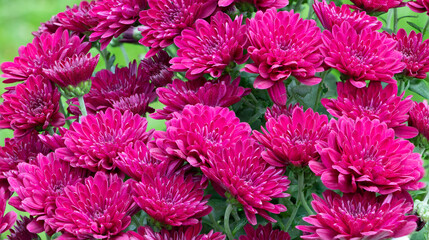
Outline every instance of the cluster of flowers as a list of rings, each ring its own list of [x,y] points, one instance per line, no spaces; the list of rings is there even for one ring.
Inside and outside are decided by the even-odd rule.
[[[31,215],[18,221],[15,212],[0,215],[1,233],[10,229],[9,239],[26,240],[37,239],[37,234],[43,232],[58,239],[152,239],[215,240],[290,239],[286,226],[271,224],[282,220],[287,209],[283,200],[296,193],[294,213],[289,215],[290,224],[301,204],[310,213],[298,227],[304,239],[385,239],[409,235],[418,228],[419,218],[413,214],[413,200],[408,191],[421,189],[426,185],[420,181],[425,173],[421,156],[409,140],[417,136],[429,139],[429,107],[426,101],[418,103],[405,96],[398,82],[413,79],[424,79],[429,71],[429,42],[422,34],[401,29],[395,33],[379,32],[383,25],[373,14],[406,5],[400,0],[354,1],[352,6],[315,1],[312,7],[324,31],[311,16],[306,20],[293,10],[287,11],[289,0],[95,0],[70,7],[40,26],[32,42],[20,48],[18,58],[1,64],[5,84],[18,83],[7,87],[0,108],[0,128],[12,129],[15,135],[0,148],[0,209],[4,213],[6,203]],[[323,86],[324,77],[333,69],[339,72],[342,81],[337,82],[337,98],[318,98],[313,110],[298,104],[287,106],[287,80],[293,78],[298,84]],[[149,48],[143,60],[94,72],[101,57],[88,52],[96,47],[107,64],[106,48],[114,37],[122,43],[139,43]],[[229,107],[251,97],[256,89],[266,89],[273,104],[264,114],[266,123],[255,131]],[[304,175],[305,169],[310,169],[326,188],[322,198],[314,193],[311,210],[303,193]],[[210,202],[212,195],[219,195],[227,205],[223,219],[215,215]],[[165,132],[148,129],[147,113],[153,119],[165,120]],[[428,1],[418,0],[407,4],[415,12],[429,12]],[[244,214],[246,221],[237,231],[231,231],[229,221],[230,214],[237,218]],[[292,184],[286,173],[291,169],[298,173],[298,191],[286,192]],[[245,87],[237,70],[255,76],[252,89]],[[316,111],[318,102],[322,104],[332,116],[331,120]],[[256,10],[256,15],[244,20],[242,9]],[[156,111],[149,105],[156,100],[165,105]],[[162,50],[176,46],[177,53]],[[135,31],[141,32],[141,39],[135,39]]]

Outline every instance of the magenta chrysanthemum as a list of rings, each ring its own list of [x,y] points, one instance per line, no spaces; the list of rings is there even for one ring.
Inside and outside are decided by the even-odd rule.
[[[428,100],[422,100],[424,101],[419,103],[417,102],[413,102],[413,106],[409,112],[409,122],[408,120],[409,125],[415,127],[418,131],[421,134],[429,140],[429,107],[427,101]]]
[[[82,181],[86,176],[86,172],[82,169],[71,168],[68,163],[57,158],[53,152],[46,156],[39,154],[34,164],[24,163],[19,163],[17,172],[9,174],[8,178],[11,188],[18,194],[10,199],[9,204],[22,211],[27,212],[36,218],[27,227],[31,232],[36,233],[44,231],[50,235],[56,232],[56,226],[52,224],[52,218],[57,207],[55,202],[58,196],[62,194],[65,187]]]
[[[13,228],[10,229],[10,234],[6,237],[8,237],[7,240],[38,240],[39,238],[37,234],[36,233],[32,233],[28,231],[27,226],[32,222],[32,218],[29,218],[21,215],[20,220],[17,220]]]
[[[165,160],[169,157],[177,158],[187,160],[194,168],[206,163],[208,150],[217,146],[221,147],[226,147],[250,136],[251,129],[248,123],[241,123],[234,113],[227,108],[217,107],[212,107],[199,104],[193,106],[189,105],[184,108],[181,114],[175,113],[172,119],[166,122],[166,132],[158,131],[154,133],[154,145],[151,149],[151,153],[156,159]]]
[[[386,123],[387,127],[394,129],[396,136],[404,138],[414,138],[419,133],[416,129],[408,126],[404,123],[408,120],[408,113],[412,106],[413,102],[410,95],[404,99],[402,99],[404,94],[397,96],[397,86],[394,84],[389,84],[383,89],[381,82],[371,82],[368,87],[361,88],[357,88],[348,82],[345,83],[337,83],[338,99],[322,99],[321,102],[327,109],[329,113],[338,118],[344,116],[354,119],[366,117],[372,120],[377,119],[381,122]]]
[[[355,120],[343,117],[337,121],[333,120],[331,126],[333,130],[329,133],[328,140],[328,144],[316,144],[316,148],[321,156],[321,162],[317,161],[310,161],[309,167],[317,176],[321,176],[322,183],[329,189],[338,189],[344,193],[350,193],[355,192],[360,189],[367,191],[383,194],[388,194],[404,190],[417,190],[423,187],[424,183],[418,182],[424,175],[423,163],[418,153],[413,153],[414,145],[403,139],[395,139],[395,134],[394,130],[388,128],[386,124],[379,121],[366,118]]]
[[[267,149],[262,154],[263,159],[273,166],[278,167],[284,167],[290,164],[301,167],[307,166],[310,160],[318,161],[320,156],[315,147],[316,142],[326,142],[330,129],[327,116],[316,113],[310,108],[305,111],[300,107],[296,106],[292,111],[291,116],[281,115],[277,118],[269,118],[266,124],[266,130],[261,126],[262,133],[255,131],[253,136]]]
[[[144,25],[141,29],[143,38],[139,42],[143,45],[153,48],[146,54],[146,57],[150,57],[156,54],[160,50],[167,47],[172,44],[175,37],[179,36],[183,29],[193,26],[196,20],[201,18],[205,18],[211,15],[216,8],[217,0],[148,0],[149,9],[140,12],[140,23]]]
[[[178,229],[170,230],[170,231],[163,229],[159,232],[154,231],[153,229],[148,226],[142,226],[138,228],[138,233],[130,231],[128,233],[131,240],[224,240],[226,236],[219,232],[213,232],[213,230],[206,234],[200,234],[202,228],[202,224],[201,223],[187,227],[181,227]]]
[[[418,13],[422,13],[426,12],[429,16],[429,0],[414,0],[416,1],[411,1],[407,2],[408,7],[413,11]]]
[[[70,237],[65,239],[76,239],[80,240],[89,239],[120,239],[119,237],[127,235],[121,231],[126,229],[131,222],[131,217],[136,213],[138,209],[131,196],[132,191],[131,187],[133,180],[124,181],[116,175],[108,175],[102,172],[97,172],[94,177],[90,177],[86,178],[84,184],[80,183],[73,186],[69,186],[64,189],[64,195],[57,198],[56,202],[57,206],[54,217],[59,231],[63,232],[63,236]]]
[[[58,13],[57,17],[59,25],[67,29],[75,32],[80,33],[90,32],[90,29],[94,27],[98,24],[98,19],[90,14],[90,12],[95,5],[101,1],[97,0],[88,2],[84,0],[78,5],[75,4],[73,7],[67,7],[66,11]]]
[[[242,65],[247,59],[247,55],[243,55],[243,51],[246,47],[247,40],[246,33],[246,25],[242,25],[243,16],[236,17],[234,21],[226,14],[222,12],[217,12],[211,19],[210,23],[202,19],[198,19],[195,24],[195,29],[191,28],[183,30],[181,36],[175,37],[174,42],[179,48],[177,51],[177,56],[170,61],[172,64],[171,69],[175,71],[186,71],[186,77],[192,80],[201,77],[205,74],[209,74],[213,77],[217,78],[221,76],[224,70],[230,63],[235,62]]]
[[[354,7],[368,12],[388,12],[389,9],[399,7],[404,5],[406,4],[402,4],[403,0],[351,0],[351,1],[354,5]]]
[[[280,230],[273,230],[272,225],[273,224],[269,223],[264,226],[263,225],[259,225],[257,229],[254,229],[251,225],[247,224],[244,228],[246,235],[239,236],[239,240],[289,240],[291,239],[288,233]]]
[[[396,50],[403,54],[402,62],[406,64],[406,66],[404,70],[404,74],[408,76],[421,79],[425,79],[427,76],[427,72],[429,72],[429,40],[427,39],[422,43],[422,33],[417,33],[412,30],[408,37],[406,30],[400,28],[397,34],[392,34],[392,38],[397,41],[397,45]]]
[[[336,25],[340,26],[342,22],[347,22],[359,33],[365,28],[369,28],[374,31],[381,29],[382,25],[382,21],[378,21],[377,17],[367,15],[366,12],[362,12],[358,10],[351,12],[350,8],[346,5],[342,5],[341,7],[337,7],[333,1],[328,5],[325,0],[321,0],[323,2],[315,1],[313,5],[314,10],[324,28],[331,31],[333,26]]]
[[[61,28],[52,34],[44,33],[39,37],[34,37],[33,42],[19,48],[19,56],[14,58],[14,62],[5,62],[1,64],[1,70],[4,74],[0,76],[6,78],[3,82],[8,83],[23,81],[27,80],[28,77],[33,74],[37,76],[43,73],[43,69],[52,65],[55,61],[69,57],[81,53],[86,54],[91,47],[90,43],[85,42],[76,35],[69,35],[68,31]]]
[[[323,240],[340,239],[375,239],[379,240],[386,239],[397,238],[411,234],[416,228],[417,217],[414,215],[404,215],[411,212],[413,208],[412,200],[408,193],[400,193],[377,197],[375,193],[367,192],[340,195],[332,191],[328,190],[323,193],[324,200],[313,193],[314,200],[312,205],[317,214],[302,219],[312,225],[306,226],[302,225],[296,227],[305,233],[301,239],[319,239]]]
[[[138,140],[146,142],[151,138],[152,131],[146,132],[147,124],[147,120],[138,115],[135,115],[128,111],[123,114],[120,111],[109,108],[104,112],[97,113],[96,115],[90,115],[83,117],[81,123],[76,122],[72,123],[69,130],[63,136],[66,147],[55,150],[57,155],[69,162],[74,167],[81,167],[86,168],[94,172],[99,171],[113,171],[116,167],[115,161],[120,158],[118,154],[125,151],[125,147],[134,145]]]
[[[0,121],[0,128],[10,128],[14,130],[14,137],[21,137],[33,131],[34,129],[39,130],[45,129],[49,126],[59,127],[64,125],[65,121],[64,115],[59,110],[60,93],[54,87],[51,82],[40,76],[30,76],[26,82],[16,86],[15,93],[3,94],[4,101],[2,105],[0,105],[0,114],[2,118]]]
[[[90,42],[100,40],[101,45],[101,49],[105,49],[110,42],[114,37],[116,38],[130,27],[137,21],[139,16],[139,12],[147,7],[147,0],[105,0],[101,1],[97,1],[90,12],[91,16],[97,19],[98,24],[93,28],[91,29],[93,33],[90,36]]]
[[[265,10],[273,7],[277,9],[283,8],[289,4],[289,1],[287,0],[219,0],[219,3],[218,3],[220,7],[227,7],[234,3],[235,2],[247,2],[255,5],[255,7],[259,10]]]
[[[33,31],[32,34],[35,37],[39,37],[43,34],[46,33],[51,34],[55,33],[60,26],[57,15],[53,15],[50,20],[41,23],[37,31]]]
[[[248,36],[250,43],[248,50],[250,57],[254,63],[248,64],[244,68],[246,72],[259,74],[254,83],[254,87],[260,89],[267,89],[270,96],[274,103],[285,106],[287,98],[286,93],[286,88],[283,81],[292,76],[301,82],[307,85],[313,85],[320,82],[321,78],[315,77],[315,73],[323,71],[322,65],[323,59],[319,49],[322,43],[320,30],[314,20],[303,20],[298,13],[284,11],[278,12],[273,8],[264,12],[258,11],[253,19],[247,20],[248,30]]]
[[[165,105],[165,107],[150,115],[153,119],[166,119],[168,120],[172,118],[174,112],[180,113],[186,105],[192,105],[201,104],[209,106],[213,106],[228,107],[240,101],[242,97],[247,95],[250,93],[250,89],[239,86],[240,78],[235,79],[232,83],[229,75],[216,81],[208,82],[204,78],[185,82],[176,78],[172,84],[168,84],[166,88],[158,88],[157,93],[159,97],[159,101]]]
[[[202,171],[212,182],[218,193],[229,198],[233,199],[242,205],[246,216],[249,222],[253,225],[257,224],[256,215],[257,214],[272,222],[276,222],[273,218],[269,216],[268,212],[276,214],[286,211],[286,207],[281,204],[274,204],[270,202],[273,198],[282,198],[290,196],[285,191],[287,190],[290,182],[286,176],[282,176],[285,170],[268,165],[261,157],[263,148],[251,139],[235,141],[236,144],[226,148],[217,148],[209,151],[209,158],[206,164],[200,167]]]
[[[325,58],[325,63],[331,67],[336,69],[347,77],[350,82],[356,87],[361,88],[366,86],[365,80],[380,81],[388,83],[396,84],[396,81],[392,78],[395,73],[400,73],[406,65],[401,62],[402,54],[395,50],[396,42],[384,34],[373,30],[369,28],[364,29],[360,34],[347,22],[343,22],[341,26],[333,25],[332,32],[328,31],[323,32],[323,44],[321,48],[321,52]]]
[[[172,82],[174,74],[170,69],[171,64],[169,63],[171,58],[166,51],[161,50],[157,54],[150,58],[147,58],[141,61],[141,65],[148,77],[151,83],[156,87],[163,87]]]
[[[17,216],[17,214],[15,212],[11,211],[5,214],[6,206],[9,196],[10,195],[3,190],[5,189],[0,189],[0,234],[5,232],[9,230],[12,227],[16,220]]]

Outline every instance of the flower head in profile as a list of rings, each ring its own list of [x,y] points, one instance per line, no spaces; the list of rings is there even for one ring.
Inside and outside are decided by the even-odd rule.
[[[408,122],[410,126],[415,127],[418,131],[422,135],[429,140],[429,107],[426,99],[422,102],[413,102],[413,106],[409,112],[409,118]]]
[[[258,89],[267,89],[270,96],[274,103],[281,105],[285,105],[287,99],[284,81],[292,75],[301,82],[307,85],[313,85],[318,83],[322,80],[314,75],[318,72],[324,71],[322,66],[323,60],[319,50],[321,43],[321,32],[314,20],[303,20],[298,13],[283,11],[277,12],[273,7],[265,12],[258,11],[253,19],[247,19],[249,44],[248,51],[253,62],[245,66],[245,71],[250,73],[259,74],[255,80],[254,87]]]
[[[213,0],[148,0],[149,9],[140,12],[140,23],[144,25],[141,29],[143,38],[139,42],[143,45],[151,48],[145,57],[151,57],[157,53],[160,50],[167,47],[173,43],[174,38],[180,35],[185,28],[193,26],[196,20],[201,18],[205,18],[211,15],[217,7],[217,1]]]
[[[9,194],[5,192],[5,190],[4,189],[0,189],[0,233],[3,233],[7,231],[12,227],[16,220],[17,216],[16,212],[11,211],[5,214],[6,206],[7,202],[9,198]]]
[[[164,160],[170,157],[187,160],[193,167],[198,167],[205,164],[209,150],[217,146],[222,147],[226,147],[250,136],[251,129],[248,123],[242,122],[236,117],[235,113],[227,108],[206,106],[201,104],[195,105],[187,105],[181,113],[175,113],[172,119],[166,122],[166,132],[158,131],[154,133],[154,142],[152,142],[151,153],[156,159]]]
[[[218,11],[211,19],[210,23],[202,19],[198,19],[195,24],[195,29],[191,28],[183,30],[181,36],[175,37],[174,42],[179,48],[177,51],[177,57],[174,57],[171,61],[172,64],[171,69],[175,71],[186,71],[186,77],[191,80],[201,77],[205,74],[209,74],[215,78],[219,78],[222,74],[225,68],[234,62],[241,64],[247,60],[247,56],[243,52],[246,47],[247,40],[246,33],[246,25],[242,25],[243,16],[236,17],[233,22],[226,13]]]
[[[231,78],[228,74],[215,81],[207,81],[203,78],[186,82],[178,79],[174,79],[173,83],[169,84],[164,88],[158,88],[157,93],[160,102],[164,104],[164,108],[159,110],[155,113],[151,114],[151,117],[155,119],[165,119],[170,120],[175,112],[180,113],[186,105],[192,105],[201,104],[216,107],[216,106],[223,107],[228,107],[240,101],[242,97],[247,95],[250,93],[250,89],[239,86],[240,78],[238,78],[231,82]]]
[[[30,232],[27,228],[28,225],[32,222],[32,218],[27,217],[20,215],[20,220],[16,220],[14,227],[10,229],[10,234],[6,237],[8,237],[7,240],[37,240],[39,239],[38,234]]]
[[[158,53],[150,58],[147,58],[141,61],[141,65],[144,70],[150,81],[156,88],[163,87],[172,82],[174,74],[170,69],[171,64],[169,63],[171,58],[166,51],[160,50]]]
[[[273,230],[271,222],[265,225],[266,226],[260,225],[256,228],[258,229],[254,229],[252,225],[248,224],[244,226],[244,230],[246,234],[239,237],[239,240],[281,240],[289,240],[291,239],[288,233],[280,230]]]
[[[369,12],[388,12],[389,9],[394,8],[401,7],[399,6],[403,6],[406,4],[403,4],[403,0],[351,0],[351,2],[355,5],[350,7],[355,8]]]
[[[342,196],[330,190],[326,190],[323,194],[323,199],[313,193],[314,200],[312,203],[313,208],[317,214],[302,218],[311,225],[306,225],[296,226],[305,234],[300,238],[305,239],[319,239],[323,240],[340,239],[375,239],[379,240],[403,237],[412,233],[416,228],[417,217],[414,215],[405,215],[411,212],[413,208],[413,204],[411,196],[407,192],[378,196],[374,193],[365,191],[351,194],[345,194]]]
[[[69,238],[82,240],[87,239],[113,239],[127,234],[121,232],[126,229],[131,222],[131,217],[136,213],[138,209],[131,196],[133,180],[124,181],[116,175],[109,175],[103,172],[97,172],[94,177],[90,177],[86,178],[84,183],[78,183],[72,186],[67,186],[64,190],[64,194],[56,199],[57,208],[54,217],[54,223],[63,234]]]
[[[413,11],[418,13],[422,13],[426,12],[429,16],[429,0],[414,0],[416,1],[411,1],[407,2],[408,7]]]
[[[414,145],[408,141],[400,138],[395,140],[395,133],[393,129],[389,129],[385,123],[382,123],[378,120],[371,120],[367,117],[354,120],[346,117],[341,117],[340,119],[331,121],[331,126],[333,130],[329,133],[327,144],[321,143],[316,143],[316,148],[321,156],[321,161],[310,161],[309,167],[317,176],[321,176],[322,183],[329,189],[337,189],[345,193],[351,193],[361,190],[378,193],[383,195],[402,191],[417,190],[425,186],[424,182],[418,182],[424,175],[423,163],[419,153],[413,153]]]
[[[316,151],[315,144],[319,142],[326,142],[330,129],[327,116],[316,113],[310,108],[304,112],[301,106],[294,107],[290,116],[285,115],[281,115],[277,118],[269,118],[266,123],[266,130],[261,126],[262,133],[254,130],[254,136],[266,149],[262,154],[263,159],[273,166],[278,167],[284,167],[290,164],[301,167],[307,166],[309,161],[313,160],[317,161],[320,157],[319,153]]]
[[[200,234],[202,229],[202,225],[203,224],[199,223],[191,226],[182,227],[175,229],[169,231],[165,229],[163,229],[159,232],[154,231],[151,227],[147,226],[142,226],[138,228],[138,232],[134,232],[130,231],[128,232],[130,239],[135,240],[224,240],[226,236],[219,232],[213,232],[213,230],[206,234]]]
[[[256,213],[271,222],[277,222],[267,213],[270,212],[276,214],[286,211],[286,207],[281,204],[276,204],[269,202],[275,198],[282,198],[290,196],[286,192],[289,186],[290,181],[283,175],[284,169],[274,167],[265,162],[261,157],[263,149],[257,142],[250,138],[235,142],[236,144],[226,148],[216,148],[209,151],[209,157],[206,165],[200,167],[202,171],[211,181],[217,192],[223,196],[227,197],[229,201],[235,201],[243,206],[244,211],[249,223],[256,226]]]
[[[95,27],[98,23],[98,19],[90,14],[92,8],[96,5],[99,0],[89,2],[84,0],[85,1],[81,1],[79,5],[75,5],[72,7],[67,7],[66,11],[57,14],[57,18],[59,23],[58,25],[67,29],[73,31],[77,33],[83,33],[90,32],[91,28]]]
[[[53,15],[48,21],[44,22],[41,23],[37,31],[33,31],[32,34],[35,37],[39,37],[44,33],[52,34],[56,32],[58,28],[60,28],[58,19],[57,15]]]
[[[406,64],[401,62],[402,56],[400,52],[395,50],[397,42],[390,38],[386,35],[368,28],[363,29],[360,34],[351,26],[349,22],[343,22],[340,26],[336,25],[332,27],[332,32],[328,31],[323,31],[323,44],[321,48],[321,52],[325,58],[325,63],[329,66],[336,69],[341,73],[356,87],[361,88],[366,86],[366,80],[377,81],[395,84],[397,83],[392,77],[397,73],[402,72]]]
[[[4,101],[0,107],[0,114],[2,118],[0,121],[0,128],[10,128],[14,130],[14,137],[21,137],[35,130],[44,130],[51,126],[58,127],[64,125],[65,121],[64,115],[59,110],[59,103],[61,95],[51,82],[39,75],[38,77],[30,76],[25,83],[18,84],[13,93],[3,94]]]
[[[406,126],[405,122],[408,120],[408,113],[412,107],[413,102],[410,95],[404,99],[402,99],[404,94],[397,96],[397,84],[389,84],[383,89],[381,82],[370,82],[369,87],[357,88],[347,81],[344,83],[337,83],[338,99],[322,99],[321,102],[327,109],[329,113],[338,118],[342,116],[345,116],[352,119],[367,117],[372,120],[377,119],[381,122],[386,123],[387,127],[394,129],[396,136],[404,138],[413,138],[419,133],[415,128]]]
[[[223,7],[229,7],[231,4],[236,3],[240,3],[244,2],[245,3],[250,3],[254,5],[258,10],[266,10],[270,8],[274,8],[279,9],[284,7],[288,5],[290,1],[286,0],[219,0],[218,6]]]
[[[92,30],[92,33],[90,36],[90,41],[93,42],[99,40],[101,45],[101,50],[105,49],[110,42],[114,37],[117,38],[137,21],[139,16],[139,12],[147,7],[147,0],[104,0],[102,1],[96,1],[90,12],[91,16],[96,19],[98,24],[90,30]]]
[[[63,137],[66,147],[57,149],[56,154],[66,161],[70,162],[71,166],[76,167],[82,167],[94,172],[99,171],[113,171],[117,167],[115,162],[119,157],[119,153],[124,152],[127,146],[133,146],[135,142],[140,141],[147,142],[151,137],[152,131],[146,132],[147,124],[147,120],[139,115],[135,115],[128,111],[123,114],[120,111],[109,108],[104,112],[97,113],[96,115],[89,115],[82,118],[81,123],[77,122],[72,123],[69,130],[65,133]]]
[[[357,10],[352,12],[347,4],[340,7],[336,7],[335,2],[332,2],[328,5],[325,0],[322,0],[322,2],[316,1],[314,2],[313,7],[316,14],[324,28],[331,31],[333,26],[336,25],[340,26],[342,22],[347,22],[359,33],[365,28],[369,28],[375,31],[379,30],[382,26],[382,22],[377,19],[377,17],[367,15],[367,12]]]

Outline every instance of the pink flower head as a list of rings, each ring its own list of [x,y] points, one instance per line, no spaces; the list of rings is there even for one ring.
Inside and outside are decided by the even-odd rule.
[[[160,50],[157,54],[150,58],[147,58],[141,61],[142,68],[144,69],[151,83],[156,87],[163,87],[172,82],[174,74],[170,69],[171,64],[169,62],[171,58],[166,51]]]
[[[216,81],[208,82],[203,78],[191,81],[184,82],[183,80],[176,79],[165,88],[158,88],[157,93],[159,97],[159,101],[166,106],[150,116],[155,119],[166,119],[168,120],[172,118],[174,112],[180,113],[186,105],[195,105],[200,103],[209,106],[213,106],[228,107],[240,101],[242,97],[247,95],[250,93],[250,89],[239,86],[240,78],[238,78],[231,82],[231,77],[227,75]]]
[[[102,1],[97,1],[90,12],[91,16],[97,19],[98,24],[92,29],[93,32],[90,36],[91,43],[100,39],[101,49],[105,49],[112,39],[118,37],[130,27],[138,20],[139,12],[147,7],[147,0],[104,0]]]
[[[195,24],[195,29],[191,28],[183,30],[181,36],[175,37],[174,42],[179,48],[177,52],[177,56],[171,60],[172,65],[171,69],[175,71],[187,71],[186,77],[192,80],[201,77],[206,73],[215,78],[219,78],[222,74],[224,70],[230,63],[235,62],[242,65],[248,57],[242,53],[246,46],[247,41],[246,32],[246,25],[242,25],[243,16],[236,17],[234,21],[226,14],[220,11],[211,17],[210,23],[202,19],[198,19]]]
[[[50,126],[60,127],[64,125],[65,121],[64,115],[59,110],[60,92],[52,86],[51,82],[40,76],[35,77],[31,75],[26,82],[16,86],[14,93],[7,94],[3,94],[4,101],[2,105],[0,105],[0,114],[2,118],[0,121],[0,128],[10,128],[14,130],[14,137],[21,137],[35,130],[43,130]]]
[[[350,7],[355,8],[369,12],[388,12],[388,10],[392,8],[395,8],[406,5],[402,4],[403,0],[351,0],[351,2],[355,5]]]
[[[273,230],[272,225],[273,224],[269,223],[264,226],[260,225],[255,229],[249,224],[247,224],[244,228],[246,235],[239,236],[239,240],[289,240],[291,239],[288,233],[280,230]]]
[[[173,43],[173,39],[177,36],[179,36],[183,29],[193,26],[196,20],[201,18],[205,18],[211,15],[216,8],[216,0],[148,0],[149,9],[140,12],[140,23],[144,25],[141,29],[143,38],[139,41],[142,45],[153,48],[146,54],[146,57],[150,57],[157,53],[160,50],[167,47]]]
[[[363,29],[360,34],[347,22],[343,22],[340,26],[336,25],[332,27],[332,32],[328,31],[323,32],[323,44],[321,48],[321,52],[325,58],[325,63],[331,67],[336,69],[347,77],[350,82],[356,87],[361,88],[366,86],[365,80],[380,81],[388,83],[396,84],[396,81],[392,78],[395,73],[400,73],[406,65],[401,62],[402,54],[395,50],[396,42],[384,34],[368,28]]]
[[[396,50],[403,54],[402,62],[406,64],[406,66],[404,70],[404,74],[408,76],[421,79],[425,79],[427,75],[426,74],[429,70],[429,40],[427,39],[422,43],[422,33],[417,33],[412,30],[408,37],[406,30],[400,28],[396,35],[392,33],[392,38],[397,41],[397,45]]]
[[[131,222],[131,218],[138,210],[136,205],[131,196],[133,180],[124,181],[116,175],[108,175],[103,172],[97,172],[94,177],[90,177],[86,178],[84,183],[79,183],[75,185],[66,187],[62,196],[58,197],[56,201],[57,207],[54,217],[59,231],[63,232],[63,237],[66,236],[72,239],[84,240],[85,239],[122,239],[118,238],[127,234],[121,232],[126,229]]]
[[[159,232],[154,231],[153,229],[148,226],[142,226],[138,228],[138,233],[130,231],[128,232],[130,236],[130,240],[224,240],[226,236],[219,232],[214,233],[212,229],[208,234],[200,234],[202,229],[202,225],[203,224],[199,223],[194,225],[171,230],[170,231],[163,229]]]
[[[291,163],[296,166],[302,167],[307,166],[309,161],[318,161],[320,156],[315,147],[316,142],[326,142],[330,129],[327,116],[316,113],[310,108],[304,112],[301,107],[296,106],[292,111],[291,116],[281,115],[276,119],[272,118],[268,119],[266,126],[267,131],[261,126],[262,133],[254,130],[254,136],[266,149],[262,154],[263,159],[273,166],[278,167],[284,167]]]
[[[44,33],[52,34],[56,32],[58,28],[60,28],[58,19],[57,15],[53,15],[50,20],[46,21],[47,22],[42,22],[37,31],[33,31],[32,34],[35,37],[39,37]]]
[[[313,5],[314,10],[324,28],[331,31],[333,26],[336,25],[340,26],[342,22],[347,22],[359,33],[365,28],[369,28],[374,31],[381,29],[382,25],[382,21],[378,21],[377,17],[367,15],[366,12],[358,10],[351,12],[348,5],[342,5],[341,7],[337,7],[333,1],[328,5],[325,0],[321,0],[323,2],[315,1]]]
[[[429,0],[414,0],[416,1],[411,1],[407,2],[408,7],[413,11],[418,13],[422,13],[426,12],[429,16]]]
[[[410,126],[415,127],[418,131],[421,134],[429,140],[429,107],[427,101],[428,100],[423,100],[423,102],[417,103],[418,102],[413,102],[413,106],[409,112],[409,118],[408,122]]]
[[[166,122],[167,132],[158,131],[154,133],[154,145],[151,149],[151,153],[156,159],[165,160],[170,157],[183,159],[189,162],[191,166],[198,167],[206,163],[208,151],[216,146],[222,147],[226,147],[250,136],[251,129],[248,123],[241,123],[238,117],[236,117],[235,113],[227,108],[206,106],[201,104],[194,105],[196,106],[186,105],[181,114],[177,113],[173,114],[173,118]]]
[[[46,68],[52,65],[55,61],[76,55],[81,53],[86,54],[91,47],[90,43],[84,41],[76,35],[69,35],[68,31],[60,27],[55,33],[44,33],[39,37],[34,37],[33,42],[19,48],[19,56],[14,58],[14,62],[5,62],[1,64],[1,70],[4,74],[0,76],[6,79],[2,82],[7,83],[11,83],[25,81],[31,75],[39,75],[43,73],[43,68]]]
[[[344,116],[354,119],[366,117],[372,120],[377,119],[381,122],[385,122],[388,128],[394,128],[396,136],[404,138],[413,138],[419,133],[415,128],[406,126],[405,122],[408,120],[408,113],[412,106],[413,101],[411,99],[411,95],[402,100],[404,94],[397,96],[397,84],[389,84],[383,89],[381,82],[370,82],[369,87],[357,88],[347,81],[346,83],[337,83],[338,99],[322,99],[321,102],[327,109],[329,113],[338,118]]]
[[[315,194],[313,194],[314,201],[312,203],[313,208],[317,214],[302,219],[311,225],[305,225],[297,226],[297,228],[304,232],[302,239],[318,239],[322,240],[341,239],[375,239],[379,240],[386,239],[397,238],[411,234],[416,228],[417,217],[414,215],[404,215],[411,212],[413,208],[413,204],[411,196],[407,192],[401,193],[378,196],[374,193],[365,191],[341,196],[333,191],[328,190],[323,193],[324,200]]]
[[[20,220],[16,220],[14,227],[10,229],[10,234],[6,237],[8,237],[7,240],[38,240],[39,238],[37,234],[35,233],[31,233],[27,228],[28,225],[32,222],[32,218],[30,218],[20,215]]]
[[[320,82],[321,78],[315,77],[315,73],[324,71],[322,66],[323,60],[319,50],[321,43],[321,32],[314,20],[305,20],[300,17],[299,13],[284,11],[277,12],[273,7],[265,12],[258,11],[253,19],[247,19],[248,31],[248,36],[250,43],[250,47],[248,47],[248,52],[254,63],[248,64],[244,68],[246,72],[259,74],[254,83],[254,87],[258,89],[267,89],[270,96],[274,103],[285,106],[287,98],[286,93],[286,88],[283,81],[292,76],[301,82],[307,85],[313,85]]]
[[[9,194],[5,193],[4,189],[0,189],[0,233],[3,233],[7,231],[12,227],[16,220],[17,216],[17,214],[15,212],[11,211],[6,214],[5,213],[7,201],[9,197]]]
[[[326,187],[330,189],[338,189],[344,193],[353,193],[360,189],[381,194],[389,194],[395,192],[413,190],[417,190],[424,187],[424,183],[418,182],[424,175],[423,163],[418,153],[413,153],[414,145],[408,141],[403,139],[395,139],[395,134],[394,130],[388,128],[386,124],[382,123],[378,120],[371,120],[367,117],[354,120],[346,117],[342,117],[337,121],[331,121],[331,125],[333,129],[329,134],[327,144],[323,143],[316,144],[316,148],[321,156],[321,162],[313,160],[309,162],[309,167],[317,176],[321,176],[321,180]]]
[[[268,212],[278,214],[287,210],[285,206],[281,204],[274,204],[270,202],[273,198],[282,198],[290,196],[285,191],[287,190],[290,182],[283,174],[285,170],[268,165],[261,157],[263,148],[252,139],[235,141],[236,144],[226,148],[217,148],[209,151],[209,158],[206,165],[201,166],[202,171],[212,182],[217,192],[222,195],[235,200],[242,205],[246,216],[249,222],[253,225],[257,224],[256,215],[257,214],[272,222],[276,222],[273,218],[269,216]]]
[[[92,9],[100,0],[97,0],[88,2],[84,0],[78,5],[75,4],[73,7],[67,7],[66,11],[57,14],[59,25],[67,29],[78,33],[82,33],[89,32],[91,28],[96,26],[98,23],[98,18],[91,16],[90,12]]]
[[[293,110],[297,107],[299,107],[299,104],[297,103],[294,105],[290,104],[289,106],[283,105],[279,105],[275,104],[270,108],[268,107],[266,111],[264,116],[266,121],[267,121],[271,118],[278,119],[281,115],[285,115],[291,118]]]
[[[274,8],[279,9],[284,7],[288,5],[290,1],[286,0],[219,0],[219,3],[218,3],[220,7],[227,7],[234,3],[235,2],[245,2],[249,3],[254,4],[257,9],[260,10],[266,10],[270,8]]]
[[[37,233],[44,231],[51,236],[56,231],[56,227],[50,222],[57,207],[55,201],[63,192],[65,187],[82,181],[86,176],[86,171],[81,169],[73,168],[66,162],[59,159],[53,152],[46,156],[39,154],[34,164],[24,163],[19,163],[17,172],[8,174],[8,180],[12,189],[18,194],[10,199],[9,204],[22,211],[28,212],[30,215],[35,217],[31,223],[27,227],[30,232]]]

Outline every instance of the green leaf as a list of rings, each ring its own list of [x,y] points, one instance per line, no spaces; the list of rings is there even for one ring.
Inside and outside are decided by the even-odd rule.
[[[410,85],[409,90],[418,94],[424,98],[427,99],[429,99],[429,88],[425,80],[417,79],[412,79]]]
[[[408,21],[407,22],[409,25],[410,26],[412,27],[420,32],[423,30],[419,27],[419,26],[412,22]]]

